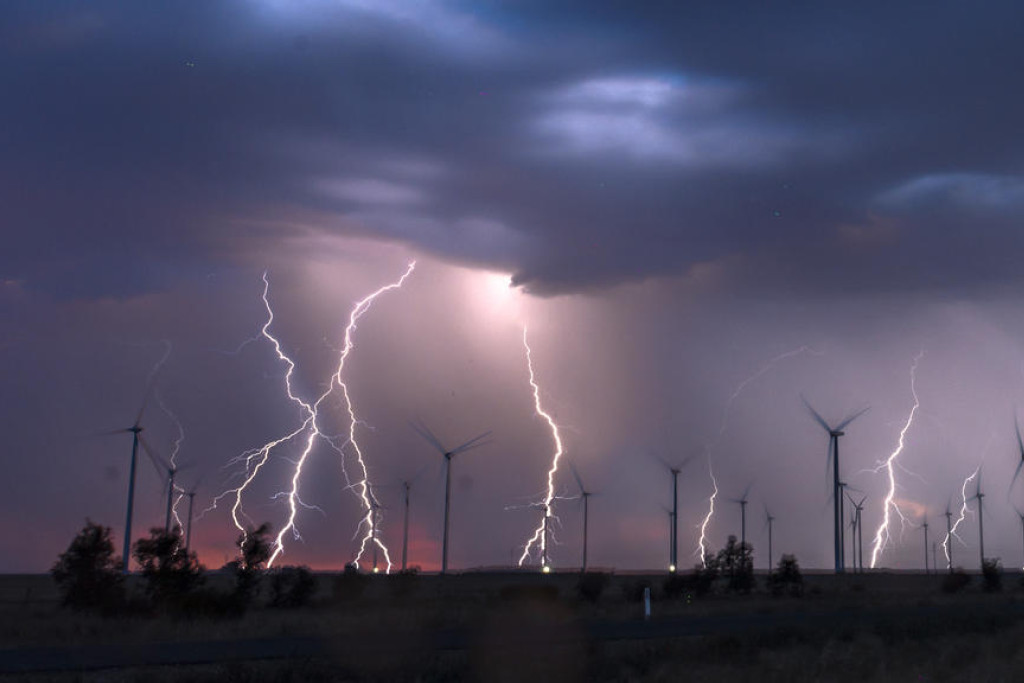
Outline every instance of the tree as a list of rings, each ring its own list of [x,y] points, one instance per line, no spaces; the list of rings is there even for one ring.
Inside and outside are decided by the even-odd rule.
[[[786,594],[794,596],[799,596],[803,594],[803,580],[795,555],[784,554],[780,559],[777,570],[768,577],[768,585],[773,595],[780,596]]]
[[[142,574],[146,581],[147,592],[154,604],[165,605],[181,599],[192,590],[202,584],[204,568],[199,564],[195,553],[186,551],[179,526],[175,526],[170,532],[160,528],[151,528],[149,538],[139,539],[134,545],[133,554],[142,568]]]
[[[248,528],[240,535],[237,542],[240,548],[241,555],[240,559],[230,563],[229,567],[234,571],[236,581],[235,594],[244,603],[248,603],[258,593],[259,585],[264,569],[272,554],[272,546],[269,539],[271,531],[270,523],[264,523],[255,529]]]
[[[87,519],[84,527],[73,539],[65,552],[60,555],[51,569],[51,573],[61,593],[63,605],[77,609],[111,609],[123,600],[123,583],[121,571],[121,558],[115,555],[111,529],[94,523]]]
[[[745,543],[738,543],[735,535],[729,535],[725,548],[718,552],[717,563],[720,573],[728,577],[728,590],[743,593],[749,593],[753,586],[753,570],[752,549],[750,545]]]

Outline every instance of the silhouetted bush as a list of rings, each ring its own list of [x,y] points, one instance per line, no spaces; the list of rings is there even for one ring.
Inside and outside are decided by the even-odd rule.
[[[111,529],[86,520],[85,526],[72,540],[65,552],[60,555],[51,569],[51,573],[60,591],[63,605],[76,609],[108,612],[116,610],[124,601],[124,594],[121,570],[121,558],[114,555]]]
[[[803,595],[803,578],[797,561],[794,555],[783,554],[775,571],[769,576],[768,583],[770,592],[775,596],[789,595],[794,597]]]
[[[956,568],[954,571],[946,575],[943,579],[941,586],[943,592],[951,594],[959,592],[965,588],[970,582],[970,576],[961,568]]]
[[[334,581],[333,592],[335,599],[343,601],[353,600],[362,595],[370,578],[359,572],[358,567],[354,564],[349,564],[345,566],[342,574],[338,575]]]
[[[719,576],[719,566],[718,559],[710,553],[706,553],[702,564],[695,565],[692,573],[686,578],[687,584],[692,592],[698,596],[702,596],[706,595],[712,591],[715,582]]]
[[[609,578],[607,574],[598,572],[586,572],[581,574],[577,582],[576,591],[580,599],[593,603],[598,602],[608,582]]]
[[[985,592],[1000,592],[1002,589],[1002,567],[998,558],[982,560],[982,570],[983,588]]]
[[[142,569],[142,574],[146,582],[146,591],[155,606],[166,607],[177,601],[202,584],[204,568],[199,564],[195,553],[186,551],[181,536],[180,528],[176,526],[173,530],[168,532],[161,528],[151,528],[149,538],[140,539],[133,545],[133,554]]]
[[[677,599],[689,592],[691,589],[691,578],[677,573],[672,573],[664,581],[662,587],[663,592],[666,598],[671,599]]]
[[[303,607],[308,604],[316,589],[316,580],[310,569],[304,566],[287,566],[272,570],[270,578],[270,605],[274,607],[291,608]]]

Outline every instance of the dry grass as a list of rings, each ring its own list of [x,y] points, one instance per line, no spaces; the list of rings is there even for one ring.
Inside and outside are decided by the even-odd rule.
[[[1004,608],[1019,601],[1015,581],[1007,580],[1008,593],[987,596],[975,588],[961,595],[942,595],[937,577],[875,576],[842,582],[814,576],[804,599],[776,599],[763,595],[666,601],[659,598],[660,577],[655,578],[655,618],[734,618],[736,627],[730,634],[642,641],[588,641],[582,625],[595,620],[638,620],[639,606],[625,601],[626,585],[642,578],[617,576],[596,605],[576,600],[573,576],[471,575],[462,577],[419,577],[408,594],[400,595],[386,577],[374,577],[359,598],[337,601],[330,594],[332,578],[321,576],[321,601],[297,612],[257,608],[241,619],[104,618],[61,611],[53,598],[21,600],[27,579],[0,579],[0,648],[118,644],[124,647],[153,642],[313,636],[325,640],[335,656],[314,660],[273,661],[17,676],[16,682],[169,681],[315,681],[593,681],[597,682],[668,681],[858,681],[1024,681],[1024,623]],[[558,600],[503,600],[504,586],[546,583],[559,586]],[[437,652],[434,646],[437,633],[452,630],[466,634],[465,649]],[[783,629],[748,628],[749,617],[796,615]],[[811,617],[822,613],[851,615],[826,628]],[[47,595],[43,579],[32,595]],[[934,619],[935,609],[954,618]]]

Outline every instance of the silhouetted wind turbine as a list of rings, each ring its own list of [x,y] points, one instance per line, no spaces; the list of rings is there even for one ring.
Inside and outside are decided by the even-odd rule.
[[[859,572],[863,572],[862,514],[864,502],[866,501],[866,496],[862,497],[858,503],[847,493],[847,497],[854,506],[855,511],[854,516],[854,544],[850,544],[854,551],[854,566]]]
[[[588,542],[588,521],[589,499],[593,492],[587,491],[575,465],[570,461],[570,469],[578,485],[583,505],[583,531],[582,554],[581,572],[586,572],[587,564]]]
[[[1014,508],[1021,522],[1022,528],[1022,534],[1024,534],[1024,513],[1022,513],[1015,505]]]
[[[407,569],[408,541],[409,527],[410,505],[410,496],[411,486],[414,481],[419,478],[426,468],[424,465],[413,477],[401,481],[404,495],[404,511],[403,534],[402,559],[402,570],[404,573]]]
[[[771,575],[773,567],[772,562],[772,537],[774,517],[770,513],[766,504],[765,507],[766,526],[768,530],[768,574]]]
[[[978,501],[979,540],[979,551],[982,571],[983,570],[985,561],[984,552],[983,529],[983,499],[985,494],[981,490],[980,482],[981,480],[981,475],[979,471],[976,491],[976,495],[971,498]]]
[[[447,573],[448,555],[449,520],[451,489],[451,469],[454,456],[485,444],[484,439],[490,435],[490,431],[485,432],[450,450],[446,449],[432,432],[422,422],[418,424],[410,423],[413,428],[444,457],[446,465],[446,477],[442,555],[442,563],[441,574]]]
[[[928,530],[929,526],[926,515],[923,518],[922,526],[924,534],[924,543],[925,565],[925,573],[929,575],[928,554],[929,547],[928,544]]]
[[[953,513],[950,508],[951,506],[951,501],[947,501],[947,505],[944,514],[947,520],[946,553],[948,557],[948,571],[951,575],[953,573],[952,550],[953,543],[951,518]]]
[[[189,500],[188,517],[185,547],[186,553],[190,551],[190,546],[192,531],[193,518],[194,498],[198,489],[201,479],[200,477],[186,494]]]
[[[732,502],[739,504],[741,509],[741,548],[745,547],[745,512],[748,501],[748,495],[752,484],[749,484],[739,499],[733,499]]]
[[[672,520],[670,528],[670,564],[669,568],[670,572],[676,572],[678,567],[678,476],[683,468],[692,459],[689,457],[685,458],[681,463],[675,464],[669,462],[660,456],[656,456],[661,463],[667,468],[672,477],[672,496],[673,500],[672,509]]]
[[[1020,458],[1008,489],[1008,498],[1017,479],[1024,467],[1024,443],[1016,414],[1015,417],[1015,428]]]
[[[842,539],[843,531],[843,522],[841,513],[842,501],[840,492],[839,437],[844,435],[843,429],[869,409],[865,408],[853,414],[834,426],[830,426],[805,398],[801,397],[803,402],[814,418],[825,430],[829,435],[829,442],[828,461],[833,471],[834,536],[835,572],[840,573],[844,572]]]
[[[133,434],[132,451],[130,465],[128,494],[122,564],[122,572],[127,574],[129,570],[131,543],[131,530],[133,517],[135,480],[138,451],[140,444],[161,475],[163,465],[159,458],[155,455],[141,435],[143,428],[140,423],[149,399],[152,385],[149,385],[142,404],[134,422],[131,427],[105,432],[106,435],[129,433]]]

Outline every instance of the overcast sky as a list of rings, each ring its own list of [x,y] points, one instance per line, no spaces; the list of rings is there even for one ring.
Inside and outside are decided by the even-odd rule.
[[[842,439],[841,476],[864,502],[866,559],[884,514],[889,474],[872,471],[892,453],[918,399],[896,466],[894,502],[908,519],[878,554],[878,565],[906,569],[923,566],[922,515],[941,542],[947,504],[958,513],[962,481],[982,464],[987,554],[1020,567],[1024,479],[1009,485],[1021,457],[1013,424],[1024,395],[1022,282],[1024,175],[1021,9],[1018,3],[737,3],[472,2],[373,0],[239,0],[211,3],[7,2],[0,11],[0,393],[5,441],[0,489],[0,571],[45,571],[87,517],[123,532],[131,437],[94,434],[131,425],[151,386],[142,425],[153,449],[168,459],[181,423],[180,482],[197,487],[196,513],[245,479],[236,457],[302,427],[303,411],[286,396],[286,365],[265,335],[264,272],[275,317],[269,329],[293,363],[294,395],[311,402],[330,386],[353,304],[417,264],[401,288],[383,293],[359,321],[343,373],[358,419],[356,432],[383,515],[381,540],[401,559],[402,479],[412,479],[410,562],[433,570],[440,562],[444,461],[408,424],[420,419],[448,445],[492,430],[492,442],[454,460],[451,565],[457,568],[509,564],[535,529],[555,445],[546,422],[535,414],[522,338],[527,325],[542,404],[560,427],[567,456],[553,477],[559,498],[577,495],[570,459],[592,491],[590,563],[627,569],[665,567],[671,480],[659,459],[687,463],[680,478],[680,556],[691,566],[716,480],[720,490],[706,534],[709,550],[740,529],[738,497],[750,486],[747,529],[760,568],[766,563],[765,505],[775,518],[775,552],[794,552],[805,567],[830,567],[833,555],[827,437],[800,401],[802,394],[831,422],[870,405]],[[296,535],[284,534],[281,562],[339,569],[357,553],[361,500],[344,482],[355,463],[319,440],[305,462]],[[304,434],[274,450],[242,497],[246,514],[281,531]],[[227,497],[194,524],[202,562],[216,568],[233,557],[236,535]],[[143,458],[139,464],[135,536],[163,521],[162,479]],[[580,501],[558,499],[555,567],[580,564]],[[977,565],[977,517],[968,513],[953,549],[955,564]],[[337,392],[323,404],[322,430],[347,434],[348,416]]]

